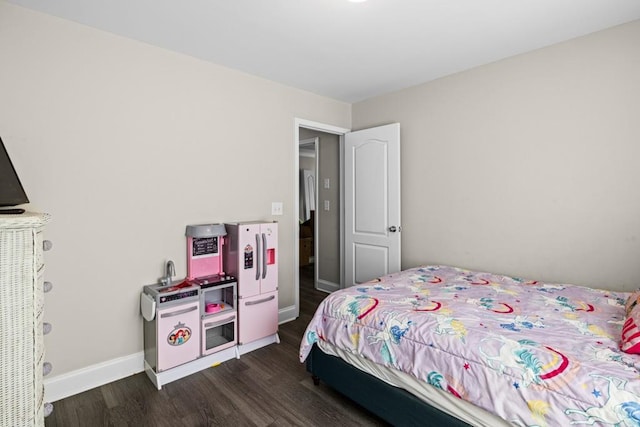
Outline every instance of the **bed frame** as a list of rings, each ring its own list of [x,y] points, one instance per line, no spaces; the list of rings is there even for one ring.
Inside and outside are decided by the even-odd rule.
[[[319,385],[320,380],[389,423],[393,425],[412,426],[432,425],[452,427],[469,427],[470,425],[434,407],[419,399],[402,389],[390,385],[381,380],[354,367],[337,357],[325,354],[315,344],[306,361],[307,370],[311,373],[315,385]]]

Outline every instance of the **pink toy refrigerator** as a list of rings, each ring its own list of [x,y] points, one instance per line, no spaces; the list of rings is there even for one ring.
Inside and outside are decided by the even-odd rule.
[[[264,222],[252,221],[226,224],[227,236],[224,248],[226,256],[225,265],[228,274],[235,276],[238,282],[238,344],[243,345],[276,334],[278,329],[278,275],[277,252],[278,224],[274,222]]]

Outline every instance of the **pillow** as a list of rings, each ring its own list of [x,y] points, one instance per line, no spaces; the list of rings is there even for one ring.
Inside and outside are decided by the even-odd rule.
[[[631,294],[625,305],[626,313],[626,318],[622,330],[622,337],[620,345],[621,350],[627,353],[636,354],[640,354],[640,289]]]

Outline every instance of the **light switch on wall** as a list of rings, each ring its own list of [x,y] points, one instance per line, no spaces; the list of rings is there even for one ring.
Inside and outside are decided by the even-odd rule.
[[[329,178],[325,178],[324,181],[324,189],[330,189],[330,180]]]
[[[281,202],[272,202],[272,215],[283,215],[283,203]]]

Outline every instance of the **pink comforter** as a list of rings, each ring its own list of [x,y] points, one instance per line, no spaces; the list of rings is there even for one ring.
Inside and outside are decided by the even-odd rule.
[[[316,341],[321,340],[380,364],[400,370],[497,415],[517,425],[554,425],[587,424],[625,426],[640,426],[640,356],[624,354],[618,349],[627,293],[599,290],[571,285],[549,284],[443,266],[425,266],[390,275],[368,283],[333,293],[322,302],[306,331],[300,349],[300,360],[304,361]]]

